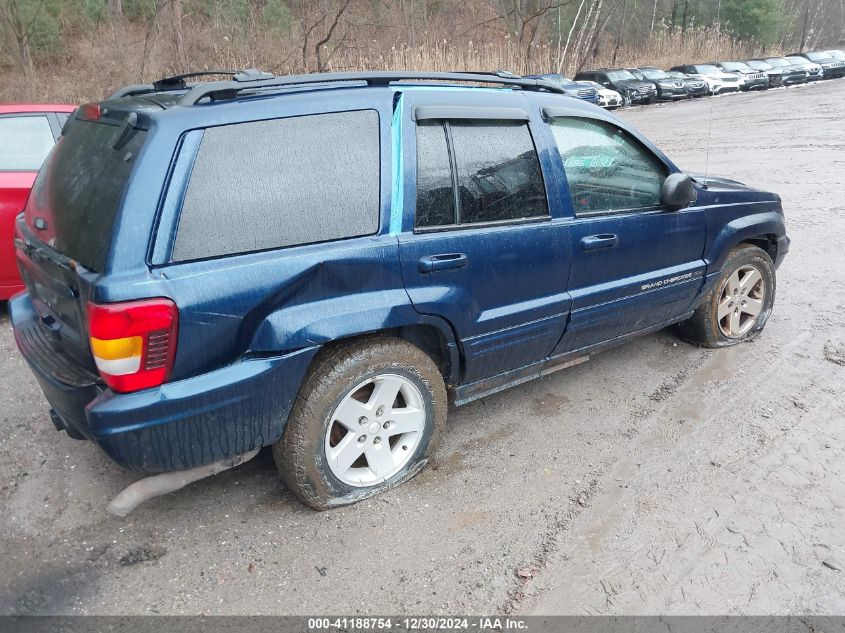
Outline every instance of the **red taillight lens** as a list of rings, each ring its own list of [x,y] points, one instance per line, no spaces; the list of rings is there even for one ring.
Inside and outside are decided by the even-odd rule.
[[[108,386],[118,392],[130,392],[160,385],[168,381],[175,356],[178,321],[178,310],[174,302],[164,297],[146,300],[109,304],[88,304],[88,322],[90,347],[100,375]]]

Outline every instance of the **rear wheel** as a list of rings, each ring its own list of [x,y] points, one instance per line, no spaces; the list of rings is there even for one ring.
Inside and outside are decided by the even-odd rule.
[[[325,351],[316,359],[291,413],[282,438],[273,448],[275,461],[287,486],[307,505],[319,509],[353,503],[406,481],[421,470],[433,450],[446,418],[446,391],[442,377],[432,359],[418,348],[404,341],[390,338],[372,338]]]
[[[723,267],[723,274],[690,319],[680,324],[681,333],[684,338],[698,345],[713,348],[730,346],[753,338],[764,328],[774,303],[776,280],[773,262],[766,252],[755,246],[744,244],[731,251]]]

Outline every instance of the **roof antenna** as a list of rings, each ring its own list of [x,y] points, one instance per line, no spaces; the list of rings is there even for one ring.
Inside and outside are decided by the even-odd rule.
[[[707,122],[707,148],[704,153],[704,182],[700,184],[707,190],[707,174],[710,168],[710,134],[713,130],[713,102],[716,96],[715,94],[709,99],[710,103],[710,117]],[[714,63],[713,68],[713,79],[715,84],[716,77],[716,73],[719,69]]]
[[[710,98],[710,111],[708,125],[708,129],[705,160],[705,166],[703,182],[702,184],[704,188],[707,188],[707,180],[709,168],[709,158],[711,142],[712,123],[713,113],[713,97]]]

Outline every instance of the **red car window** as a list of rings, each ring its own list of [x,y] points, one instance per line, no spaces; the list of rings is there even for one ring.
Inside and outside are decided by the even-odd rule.
[[[46,116],[6,116],[0,118],[0,171],[37,171],[54,144],[54,138],[48,120]]]

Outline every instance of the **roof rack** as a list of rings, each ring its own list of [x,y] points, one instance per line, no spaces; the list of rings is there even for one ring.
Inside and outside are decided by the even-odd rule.
[[[230,99],[245,90],[275,87],[290,87],[320,84],[343,83],[364,83],[370,86],[384,86],[395,82],[407,80],[426,81],[472,82],[515,86],[523,89],[553,92],[566,94],[563,88],[548,80],[524,78],[505,71],[485,72],[429,72],[407,71],[384,71],[317,73],[287,76],[277,76],[250,69],[234,75],[232,80],[202,83],[194,86],[178,101],[181,106],[193,106],[206,97],[212,100]]]
[[[188,85],[185,80],[197,77],[213,75],[228,75],[233,77],[238,75],[241,71],[223,70],[207,70],[181,74],[163,78],[156,81],[151,84],[138,84],[126,86],[118,90],[108,97],[108,100],[157,92],[172,90],[184,90],[188,89]]]

